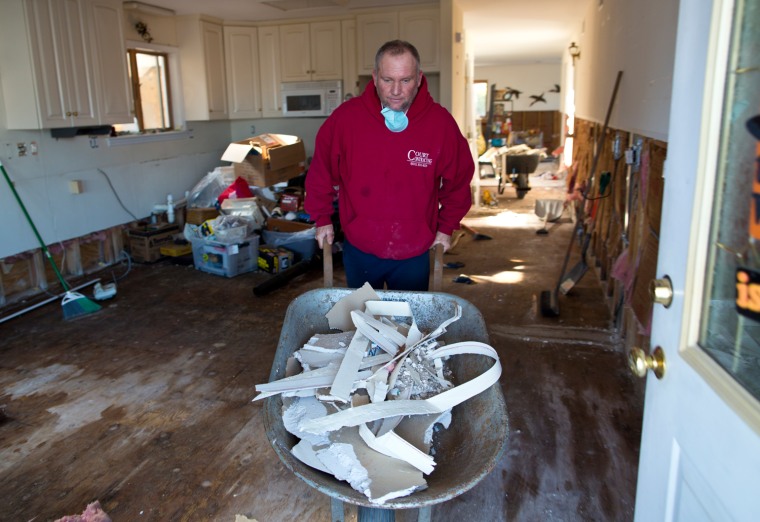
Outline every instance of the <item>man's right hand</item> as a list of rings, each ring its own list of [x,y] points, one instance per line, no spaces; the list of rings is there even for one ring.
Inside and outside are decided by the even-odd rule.
[[[326,240],[328,245],[332,245],[334,240],[334,229],[332,224],[328,225],[322,226],[316,228],[315,237],[318,243],[320,249],[324,247],[324,241]]]

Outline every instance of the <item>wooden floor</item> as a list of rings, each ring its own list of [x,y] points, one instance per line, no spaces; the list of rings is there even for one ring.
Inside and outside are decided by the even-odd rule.
[[[237,513],[262,522],[330,520],[330,499],[293,476],[280,462],[264,434],[261,403],[251,403],[255,384],[266,382],[288,304],[301,293],[322,286],[321,271],[312,270],[266,296],[254,297],[253,288],[270,277],[257,272],[228,279],[196,271],[193,267],[163,261],[156,264],[113,267],[97,275],[107,282],[118,277],[118,293],[100,312],[64,322],[59,304],[49,304],[0,325],[0,521],[43,521],[80,513],[96,499],[114,521],[234,521]],[[473,209],[465,222],[493,239],[480,241],[465,235],[445,262],[464,262],[464,268],[444,270],[443,291],[468,299],[481,310],[504,368],[501,383],[509,412],[510,430],[507,450],[493,472],[471,490],[431,510],[433,521],[632,521],[644,386],[631,377],[599,282],[590,270],[568,296],[560,296],[560,317],[543,318],[538,309],[538,294],[555,286],[572,229],[567,213],[542,236],[534,233],[542,225],[532,211],[535,198],[562,198],[562,188],[535,187],[520,201],[510,186],[499,199],[499,207]],[[451,281],[461,273],[470,276],[477,284],[462,284]],[[396,520],[414,520],[416,511],[397,512]],[[345,285],[342,270],[336,265],[336,287]],[[356,519],[356,508],[347,507],[346,520]]]

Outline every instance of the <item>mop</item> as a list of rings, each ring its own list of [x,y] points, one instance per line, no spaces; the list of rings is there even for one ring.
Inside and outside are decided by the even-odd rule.
[[[54,260],[41,237],[28,212],[8,175],[1,161],[0,164],[0,169],[6,181],[17,201],[36,237],[43,251],[65,291],[62,301],[62,306],[64,319],[71,319],[101,310],[101,306],[85,297],[85,296],[72,290],[63,277]]]

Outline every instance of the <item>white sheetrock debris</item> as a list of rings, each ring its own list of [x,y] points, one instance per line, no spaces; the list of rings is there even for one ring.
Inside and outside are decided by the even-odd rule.
[[[451,412],[447,411],[442,414],[403,417],[394,429],[397,434],[421,451],[429,453],[432,441],[434,431],[433,429],[436,424],[441,424],[445,430],[448,428],[451,422]]]
[[[329,469],[323,465],[317,456],[313,446],[307,440],[303,439],[298,442],[291,450],[292,454],[302,462],[311,467],[329,474],[331,473]]]
[[[414,491],[426,488],[427,484],[421,472],[407,463],[380,453],[368,447],[361,438],[357,428],[346,428],[331,434],[332,448],[339,446],[338,450],[331,452],[327,450],[318,450],[317,455],[326,466],[331,467],[330,458],[334,457],[339,460],[339,470],[352,479],[346,479],[355,489],[364,493],[372,503],[381,504],[391,499],[407,495]],[[351,466],[352,470],[347,470],[345,466]]]
[[[348,330],[340,334],[314,334],[295,356],[301,360],[301,366],[292,357],[286,369],[291,372],[302,366],[302,373],[256,387],[261,393],[256,399],[279,393],[283,394],[283,421],[287,430],[302,439],[292,450],[296,458],[309,465],[347,481],[377,505],[427,487],[423,474],[432,473],[436,461],[429,455],[435,425],[442,424],[446,429],[451,422],[451,408],[480,393],[497,382],[502,371],[498,356],[491,346],[476,342],[462,342],[444,346],[436,339],[446,332],[446,327],[461,317],[463,309],[455,302],[455,314],[425,336],[419,331],[408,302],[381,301],[369,284],[340,300],[326,315],[331,328]],[[461,354],[478,354],[494,359],[494,364],[479,376],[457,386],[449,382],[444,361]],[[386,352],[374,356],[378,347]]]
[[[327,413],[327,409],[322,402],[313,397],[307,397],[303,398],[298,398],[291,401],[287,401],[283,406],[283,425],[288,432],[311,444],[324,444],[328,443],[328,438],[324,436],[315,436],[301,430],[300,425],[304,419],[308,419],[323,416]]]
[[[358,331],[353,337],[332,384],[329,394],[338,400],[345,403],[349,401],[352,388],[359,372],[359,368],[369,346],[369,340]]]
[[[339,300],[326,315],[328,322],[330,328],[345,331],[352,330],[354,327],[349,313],[354,310],[363,310],[365,301],[372,300],[379,300],[380,298],[367,282],[364,286]]]
[[[408,442],[391,431],[381,436],[377,437],[364,425],[360,425],[359,430],[360,436],[369,447],[385,455],[404,461],[418,469],[425,474],[430,474],[434,469],[436,463],[433,458],[426,453],[424,453]]]
[[[345,426],[356,426],[390,416],[403,415],[417,415],[442,413],[478,394],[497,382],[501,373],[501,366],[496,351],[491,347],[483,343],[475,342],[461,342],[440,348],[433,353],[434,358],[462,354],[477,354],[489,356],[495,360],[495,364],[488,370],[479,376],[467,382],[425,400],[398,400],[376,403],[340,411],[325,417],[312,419],[304,422],[301,428],[305,431],[317,434],[335,430]]]

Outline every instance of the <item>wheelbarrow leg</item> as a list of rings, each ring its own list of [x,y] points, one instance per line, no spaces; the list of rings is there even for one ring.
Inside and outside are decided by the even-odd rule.
[[[344,505],[342,501],[331,497],[331,512],[332,522],[345,522],[344,509]]]
[[[358,522],[395,522],[395,510],[362,506],[358,506]]]
[[[423,506],[418,509],[418,517],[417,522],[431,522],[432,518],[432,506]]]

